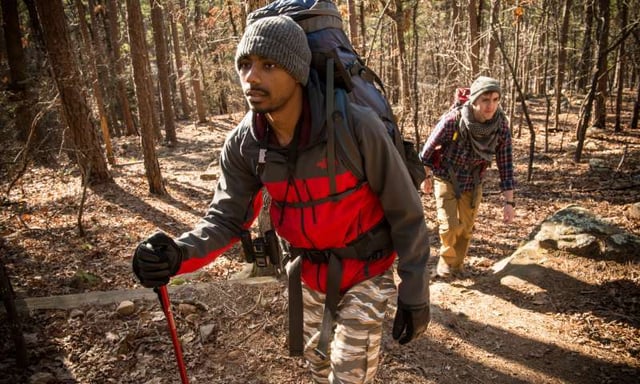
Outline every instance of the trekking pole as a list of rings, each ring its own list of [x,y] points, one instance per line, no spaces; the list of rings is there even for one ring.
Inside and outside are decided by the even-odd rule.
[[[180,374],[182,384],[188,384],[188,378],[186,372],[186,368],[183,360],[182,351],[173,316],[170,309],[170,303],[166,284],[159,287],[154,288],[154,290],[157,294],[161,304],[162,309],[166,317],[171,336],[175,354]]]

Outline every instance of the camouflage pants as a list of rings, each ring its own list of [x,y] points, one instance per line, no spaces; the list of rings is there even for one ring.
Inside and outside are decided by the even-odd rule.
[[[323,293],[310,289],[303,282],[304,334],[304,356],[309,364],[314,382],[331,384],[342,383],[370,383],[377,372],[382,333],[382,326],[389,298],[396,293],[392,267],[383,274],[364,281],[350,288],[340,299],[334,325],[334,332],[326,360],[319,357],[314,350],[318,342],[322,320],[325,297]]]
[[[478,213],[478,208],[481,202],[482,194],[482,186],[478,185],[474,191],[463,192],[459,200],[455,196],[455,192],[452,184],[439,179],[435,179],[434,188],[434,193],[436,201],[437,213],[437,217],[439,225],[439,234],[441,242],[440,255],[449,266],[456,267],[462,266],[470,244],[473,227]]]

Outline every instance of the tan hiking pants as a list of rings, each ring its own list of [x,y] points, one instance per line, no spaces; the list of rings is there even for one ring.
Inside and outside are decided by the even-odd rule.
[[[434,193],[436,202],[437,214],[437,218],[439,226],[439,234],[441,242],[440,255],[443,259],[450,267],[457,268],[463,265],[470,243],[474,224],[482,197],[482,185],[477,185],[474,191],[463,192],[459,200],[455,196],[455,192],[452,184],[437,177],[434,181]]]

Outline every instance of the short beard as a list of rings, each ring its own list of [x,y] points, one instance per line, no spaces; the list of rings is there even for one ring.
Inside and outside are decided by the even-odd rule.
[[[263,107],[262,108],[255,106],[250,103],[248,103],[250,108],[253,112],[263,114],[267,114],[271,112],[273,112],[274,109],[273,108],[269,108]]]

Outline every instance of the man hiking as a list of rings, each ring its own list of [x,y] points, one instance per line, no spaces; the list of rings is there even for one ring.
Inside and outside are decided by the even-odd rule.
[[[161,232],[152,235],[137,246],[133,259],[133,270],[145,287],[165,285],[171,276],[193,271],[211,262],[239,238],[241,232],[249,228],[260,208],[262,187],[266,188],[271,197],[270,216],[277,234],[290,243],[293,259],[288,266],[290,299],[300,296],[302,335],[299,352],[294,342],[291,351],[302,353],[309,364],[313,380],[318,383],[371,383],[378,367],[383,323],[388,301],[397,294],[397,307],[392,334],[403,345],[425,332],[430,319],[427,262],[429,252],[427,231],[420,198],[381,120],[368,108],[349,103],[347,107],[347,121],[356,138],[364,167],[365,179],[358,179],[337,155],[335,176],[327,171],[327,132],[324,94],[317,73],[310,69],[311,54],[304,31],[288,16],[275,16],[260,19],[249,24],[237,48],[235,59],[242,90],[250,110],[225,141],[220,160],[221,173],[209,210],[194,229],[174,239]],[[397,290],[394,282],[393,267],[395,258],[400,282]]]
[[[481,75],[471,84],[469,99],[461,107],[453,109],[441,118],[425,144],[420,155],[427,171],[427,178],[421,186],[426,194],[433,192],[435,196],[441,246],[439,251],[440,255],[436,268],[436,275],[442,278],[464,276],[464,261],[471,241],[472,231],[482,196],[482,181],[487,169],[494,157],[499,173],[501,190],[503,197],[503,221],[510,224],[515,217],[514,180],[511,137],[508,120],[500,106],[502,92],[498,80]]]

